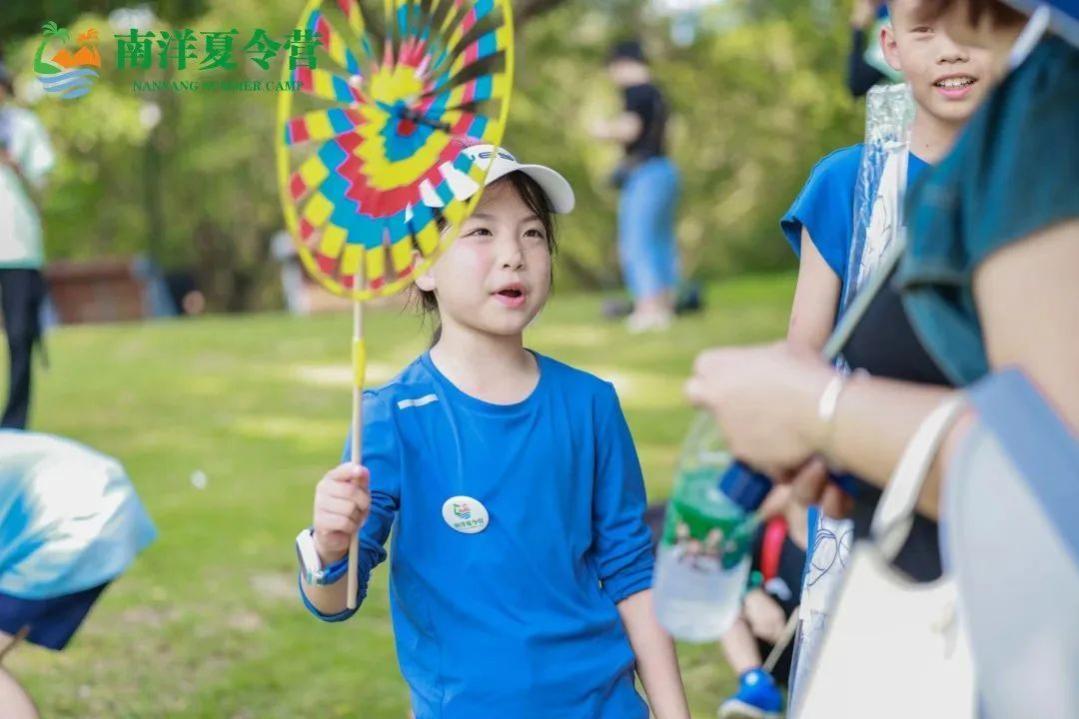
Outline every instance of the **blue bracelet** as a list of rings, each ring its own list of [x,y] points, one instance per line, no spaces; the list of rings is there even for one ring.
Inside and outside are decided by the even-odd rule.
[[[348,570],[348,554],[346,556],[334,563],[324,569],[320,584],[324,586],[332,584],[339,580],[342,576],[346,574]]]

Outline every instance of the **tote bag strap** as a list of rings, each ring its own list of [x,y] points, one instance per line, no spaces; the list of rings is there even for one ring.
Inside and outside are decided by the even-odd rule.
[[[871,535],[882,554],[889,562],[894,561],[908,538],[913,522],[915,507],[926,477],[934,461],[945,436],[960,413],[966,406],[966,397],[959,393],[955,393],[946,399],[926,417],[905,449],[879,502],[872,521]]]
[[[1020,481],[1037,501],[1044,515],[1056,529],[1075,566],[1079,570],[1079,525],[1074,518],[1079,502],[1079,439],[1064,422],[1030,379],[1018,368],[1010,368],[976,384],[968,391],[971,406],[978,412],[979,422],[992,433],[999,445],[1014,464]]]

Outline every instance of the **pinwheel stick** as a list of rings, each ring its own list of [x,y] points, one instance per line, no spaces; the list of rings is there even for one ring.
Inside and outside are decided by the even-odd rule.
[[[363,331],[363,303],[355,298],[353,305],[353,332],[352,355],[354,381],[352,403],[352,411],[351,463],[358,465],[362,464],[363,412],[362,394],[365,382],[366,352]],[[356,609],[358,604],[358,577],[359,529],[351,538],[348,559],[347,590],[347,606],[350,611]],[[357,273],[356,282],[357,288],[361,279]]]

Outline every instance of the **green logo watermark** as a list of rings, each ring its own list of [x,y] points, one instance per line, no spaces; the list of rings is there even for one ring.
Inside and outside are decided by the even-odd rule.
[[[146,72],[158,69],[200,73],[196,79],[153,80],[136,78],[131,83],[133,92],[297,92],[301,86],[301,82],[251,79],[219,79],[208,73],[235,71],[250,63],[255,71],[269,72],[273,61],[284,54],[290,70],[318,68],[316,50],[325,43],[321,34],[307,29],[295,29],[285,36],[274,36],[262,27],[242,35],[236,27],[226,30],[197,30],[192,29],[145,31],[133,28],[124,34],[115,34],[116,45],[115,70],[123,72]],[[102,69],[102,59],[97,46],[99,35],[94,27],[81,34],[73,45],[69,31],[50,21],[43,26],[43,38],[36,52],[34,70],[46,92],[66,100],[82,97],[91,90]]]

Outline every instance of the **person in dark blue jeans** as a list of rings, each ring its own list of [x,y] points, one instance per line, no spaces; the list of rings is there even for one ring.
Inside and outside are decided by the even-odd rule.
[[[30,111],[15,105],[12,75],[0,62],[0,300],[10,362],[8,399],[0,420],[1,428],[26,429],[30,404],[32,348],[40,338],[39,312],[45,295],[45,286],[42,274],[44,258],[40,212],[37,199],[55,159],[47,134],[40,120]]]
[[[623,114],[592,127],[592,134],[599,139],[619,142],[625,147],[625,157],[612,179],[621,192],[618,217],[620,261],[624,280],[633,298],[633,311],[628,320],[630,330],[636,332],[663,330],[669,326],[675,312],[676,292],[680,278],[679,257],[674,225],[680,183],[678,170],[666,154],[665,133],[669,112],[663,95],[654,83],[641,44],[635,40],[616,44],[608,59],[608,71],[612,80],[624,93],[625,102]]]

